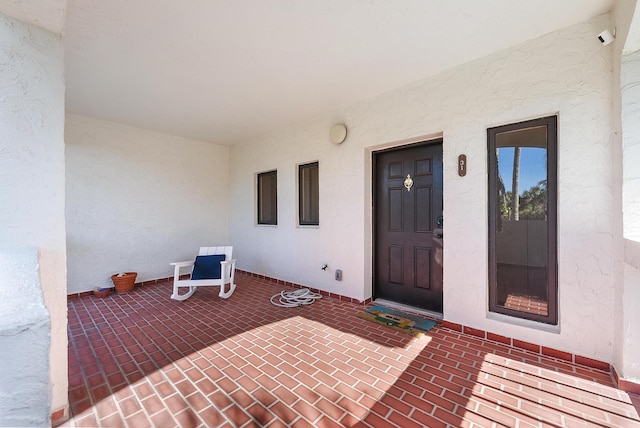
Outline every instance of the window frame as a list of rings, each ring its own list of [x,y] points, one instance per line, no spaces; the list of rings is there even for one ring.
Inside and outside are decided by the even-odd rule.
[[[256,174],[256,225],[277,226],[278,222],[277,183],[277,169]],[[264,212],[263,204],[265,195],[264,194],[266,189],[262,187],[268,184],[270,187],[270,206],[269,213]]]
[[[557,218],[557,205],[558,185],[557,181],[558,167],[558,154],[557,115],[545,117],[491,128],[487,128],[488,184],[488,299],[489,312],[506,315],[522,319],[554,325],[558,325],[558,289],[557,266],[557,235],[558,231]],[[497,195],[495,191],[498,179],[498,171],[496,154],[496,134],[513,131],[544,125],[547,127],[547,223],[547,243],[547,282],[548,312],[546,316],[508,308],[498,304],[497,266],[496,246],[497,215]]]
[[[315,161],[298,165],[298,225],[305,227],[319,227],[319,162]],[[305,181],[304,174],[308,170],[315,171],[315,181],[312,176],[309,182]],[[311,211],[311,215],[306,217],[306,211]]]

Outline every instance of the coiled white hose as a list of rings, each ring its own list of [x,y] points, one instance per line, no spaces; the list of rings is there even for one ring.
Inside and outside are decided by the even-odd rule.
[[[311,304],[316,300],[322,298],[321,294],[312,292],[307,288],[288,292],[286,291],[273,295],[270,300],[273,305],[281,307],[297,307]]]

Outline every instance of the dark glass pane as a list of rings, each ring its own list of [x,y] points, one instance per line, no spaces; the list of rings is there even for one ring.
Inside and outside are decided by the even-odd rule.
[[[277,225],[277,171],[272,171],[270,172],[258,174],[258,224],[262,224]]]
[[[318,162],[299,166],[299,225],[319,225],[319,190],[318,167]]]
[[[496,196],[495,225],[496,296],[498,305],[508,309],[544,316],[549,314],[548,278],[549,274],[548,264],[549,256],[548,234],[547,149],[547,126],[539,126],[496,134],[497,181],[494,191]]]

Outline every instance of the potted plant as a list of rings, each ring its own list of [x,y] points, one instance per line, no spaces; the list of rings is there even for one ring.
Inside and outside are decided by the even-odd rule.
[[[118,294],[127,293],[133,290],[135,282],[137,276],[137,272],[126,272],[112,275],[111,278]]]

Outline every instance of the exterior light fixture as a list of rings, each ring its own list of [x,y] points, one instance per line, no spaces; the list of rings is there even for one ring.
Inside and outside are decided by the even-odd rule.
[[[347,129],[345,124],[336,124],[331,127],[329,135],[330,141],[335,144],[340,144],[345,141],[347,134]]]

